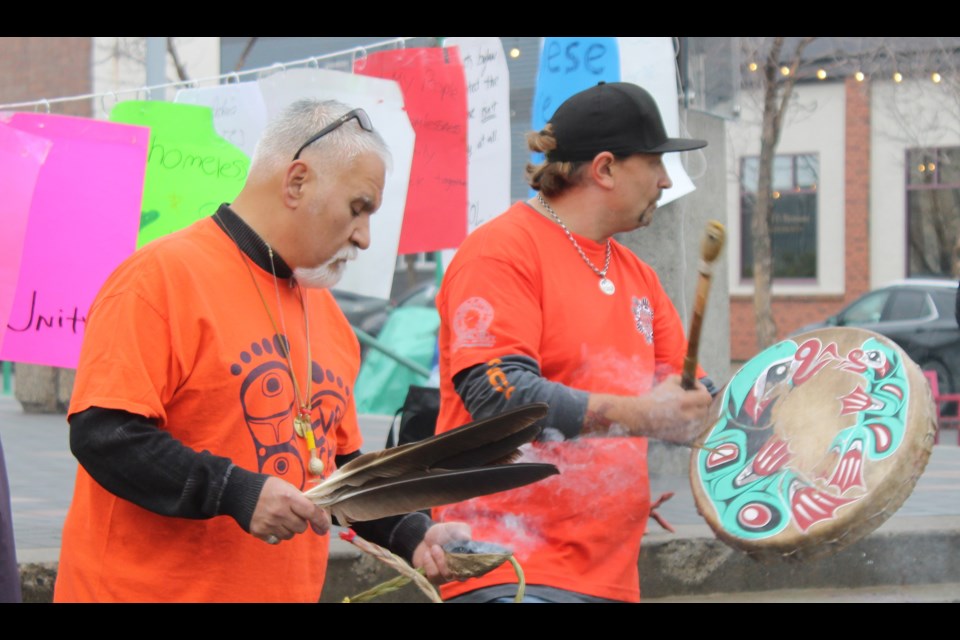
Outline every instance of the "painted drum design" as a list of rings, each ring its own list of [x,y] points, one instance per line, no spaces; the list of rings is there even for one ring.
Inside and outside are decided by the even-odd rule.
[[[800,560],[832,554],[874,531],[905,502],[926,465],[932,450],[936,426],[932,395],[920,369],[893,341],[870,331],[851,328],[831,328],[808,332],[771,346],[746,363],[717,396],[710,410],[710,426],[696,442],[705,448],[693,448],[690,467],[691,486],[698,509],[720,540],[761,560],[778,558]]]

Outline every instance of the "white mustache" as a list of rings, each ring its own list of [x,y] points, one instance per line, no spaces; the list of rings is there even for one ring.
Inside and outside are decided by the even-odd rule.
[[[356,246],[350,245],[341,249],[332,257],[322,264],[311,268],[294,268],[294,276],[307,287],[314,288],[328,288],[334,286],[340,279],[346,267],[346,261],[357,259],[358,251]]]
[[[350,245],[338,251],[330,260],[331,263],[340,260],[355,260],[358,256],[358,248],[354,245]]]

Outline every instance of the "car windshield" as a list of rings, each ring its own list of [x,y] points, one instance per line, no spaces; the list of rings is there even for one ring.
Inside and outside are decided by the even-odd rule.
[[[878,323],[881,320],[882,312],[889,295],[889,291],[878,291],[869,294],[854,303],[839,317],[841,325]]]

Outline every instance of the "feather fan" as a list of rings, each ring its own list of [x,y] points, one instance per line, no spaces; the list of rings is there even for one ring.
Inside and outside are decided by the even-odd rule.
[[[555,465],[535,463],[516,463],[464,469],[419,472],[395,478],[381,478],[358,487],[345,487],[339,491],[316,501],[317,505],[329,510],[341,525],[396,515],[448,504],[519,487],[559,473]]]
[[[510,464],[520,456],[519,447],[533,440],[543,428],[534,424],[547,414],[547,404],[535,402],[416,442],[362,455],[337,470],[326,480],[306,491],[305,495],[315,503],[330,510],[341,523],[374,519],[447,504],[528,484],[559,472],[553,465],[535,464]]]

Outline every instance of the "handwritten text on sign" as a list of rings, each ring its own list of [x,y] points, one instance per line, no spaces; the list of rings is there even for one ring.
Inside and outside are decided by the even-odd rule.
[[[410,179],[398,253],[430,252],[459,246],[467,232],[467,110],[466,84],[463,66],[455,49],[423,48],[375,52],[356,62],[356,73],[395,80],[401,87],[407,112],[416,136]]]
[[[229,142],[242,150],[247,156],[252,158],[256,144],[267,123],[267,113],[260,87],[255,81],[242,83],[221,85],[213,87],[193,88],[180,90],[177,94],[175,102],[179,103],[206,106],[212,110],[214,126],[217,133]]]
[[[150,126],[150,136],[139,233],[137,243],[138,248],[152,240],[183,228],[215,212],[220,203],[232,201],[244,184],[249,166],[249,158],[239,149],[214,132],[212,110],[204,106],[148,101],[126,101],[116,105],[110,115],[111,121]]]
[[[509,72],[499,38],[493,37],[448,38],[445,44],[459,49],[467,83],[468,111],[468,232],[509,208],[511,175]]]
[[[148,129],[75,117],[18,112],[7,124],[52,142],[50,150],[40,170],[31,205],[16,295],[6,325],[6,333],[0,360],[74,368],[78,360],[87,310],[108,275],[134,250],[143,185]]]
[[[619,51],[616,37],[549,37],[544,40],[536,83],[532,123],[534,130],[540,131],[550,119],[558,106],[571,96],[602,81],[615,82],[621,79]]]

